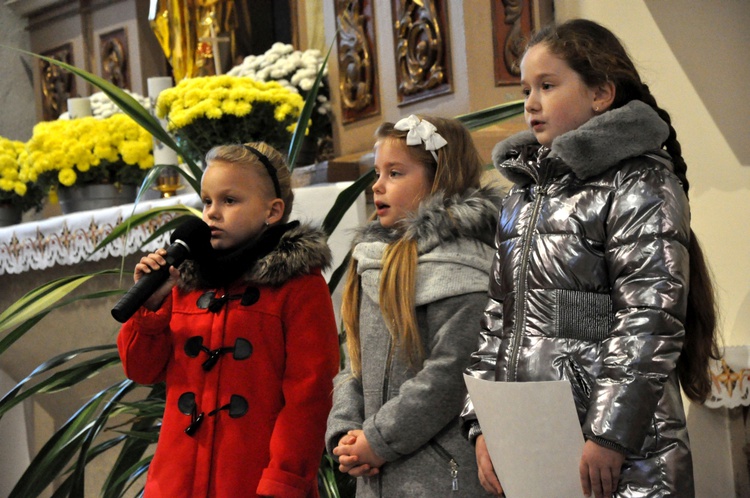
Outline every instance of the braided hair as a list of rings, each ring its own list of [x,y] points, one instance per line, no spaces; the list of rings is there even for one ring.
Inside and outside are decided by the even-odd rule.
[[[558,25],[552,24],[541,29],[528,41],[527,48],[543,43],[551,52],[565,61],[573,70],[579,74],[587,86],[595,87],[610,81],[615,87],[615,96],[611,109],[619,108],[634,100],[639,100],[649,105],[669,127],[669,135],[661,146],[672,158],[675,174],[681,182],[687,196],[689,189],[687,166],[669,113],[658,105],[648,86],[644,83],[621,41],[608,29],[590,20],[576,19]],[[697,402],[703,402],[711,391],[711,383],[708,364],[711,358],[718,359],[720,355],[716,332],[717,312],[715,295],[708,268],[702,250],[691,227],[690,233],[689,254],[690,277],[685,328],[685,340],[677,366],[677,370],[682,387],[688,397]]]

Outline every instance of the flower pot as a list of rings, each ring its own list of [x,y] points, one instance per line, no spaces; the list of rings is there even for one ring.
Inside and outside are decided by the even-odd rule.
[[[21,222],[22,211],[19,207],[9,204],[0,204],[0,227],[10,226]]]
[[[70,187],[58,187],[58,195],[61,209],[64,214],[88,210],[101,209],[134,202],[137,194],[137,186],[129,185],[116,186],[112,184],[90,184]]]

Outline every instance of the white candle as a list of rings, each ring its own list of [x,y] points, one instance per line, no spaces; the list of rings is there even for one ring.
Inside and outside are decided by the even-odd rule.
[[[156,102],[159,95],[162,91],[173,86],[172,77],[152,77],[147,79],[148,94],[151,104],[152,113],[156,118]],[[154,163],[158,165],[162,164],[175,165],[179,164],[176,152],[170,148],[165,146],[162,142],[154,138],[154,146],[153,150],[154,158]],[[167,125],[166,119],[159,119],[162,126],[166,131]]]
[[[148,94],[149,98],[155,101],[161,91],[172,87],[173,85],[171,77],[152,77],[147,79]]]
[[[92,110],[91,103],[89,98],[69,98],[67,101],[68,111],[70,119],[75,119],[90,116],[92,116]]]

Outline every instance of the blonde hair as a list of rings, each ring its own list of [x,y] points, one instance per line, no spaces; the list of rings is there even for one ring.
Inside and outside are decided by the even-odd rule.
[[[415,299],[416,275],[418,255],[417,239],[401,237],[386,247],[383,255],[379,294],[379,302],[382,316],[392,338],[393,348],[400,346],[410,366],[417,367],[424,359],[424,350],[417,321]],[[406,146],[406,131],[395,130],[393,123],[383,123],[375,133],[377,143],[387,140],[401,141],[411,158],[427,167],[433,179],[431,194],[440,192],[446,197],[463,194],[466,190],[479,187],[484,166],[469,131],[457,120],[426,116],[419,117],[435,125],[437,131],[448,143],[437,151],[437,161],[423,145]],[[352,258],[349,263],[348,272],[343,293],[342,316],[347,338],[347,346],[352,372],[355,377],[361,377],[361,361],[359,321],[361,283],[357,270],[357,261]]]
[[[234,144],[216,146],[209,150],[205,158],[205,163],[209,165],[210,161],[222,161],[241,166],[252,167],[268,180],[263,187],[271,197],[275,197],[274,185],[269,172],[256,154],[248,150],[246,146],[252,147],[266,157],[275,170],[279,185],[280,197],[284,202],[285,208],[280,223],[286,223],[292,211],[294,196],[291,186],[291,173],[288,168],[284,156],[274,148],[264,142],[250,142],[244,145]]]

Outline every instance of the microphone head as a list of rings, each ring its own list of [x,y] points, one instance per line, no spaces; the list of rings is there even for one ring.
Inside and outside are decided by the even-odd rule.
[[[181,217],[185,219],[174,231],[170,238],[170,242],[174,243],[179,240],[189,247],[190,255],[190,259],[200,259],[206,256],[213,250],[210,242],[211,236],[211,231],[208,225],[201,219],[195,216],[189,215]]]

